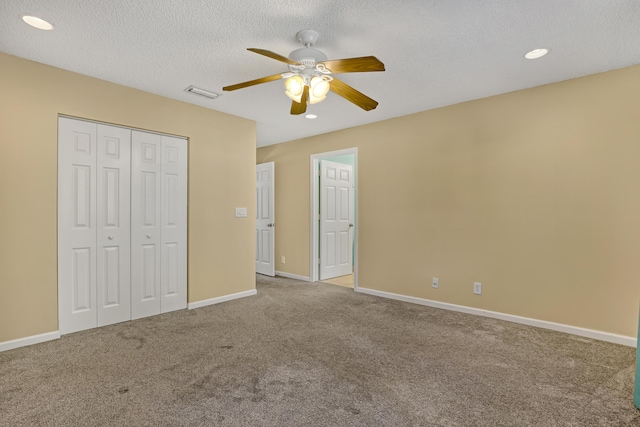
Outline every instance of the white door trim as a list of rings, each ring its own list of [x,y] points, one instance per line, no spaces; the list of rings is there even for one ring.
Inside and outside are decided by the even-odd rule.
[[[313,154],[310,158],[310,278],[311,282],[316,282],[319,278],[319,268],[318,264],[319,254],[319,230],[318,223],[319,201],[319,161],[325,159],[347,155],[354,155],[353,176],[354,174],[354,194],[355,200],[354,215],[355,219],[354,224],[354,289],[358,290],[358,147],[345,149],[322,153]]]

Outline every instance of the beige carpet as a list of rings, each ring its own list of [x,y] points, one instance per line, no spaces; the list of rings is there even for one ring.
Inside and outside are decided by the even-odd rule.
[[[258,295],[194,310],[186,310],[72,334],[58,340],[0,353],[0,426],[544,426],[640,426],[640,411],[633,406],[634,349],[536,328],[374,297],[337,286],[258,276]]]

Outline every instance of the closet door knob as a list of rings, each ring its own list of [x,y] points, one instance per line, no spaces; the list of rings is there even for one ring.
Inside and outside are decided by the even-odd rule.
[[[113,236],[108,236],[109,241],[110,240],[113,240]]]
[[[145,236],[149,239],[152,237],[150,236],[152,235],[148,234]]]

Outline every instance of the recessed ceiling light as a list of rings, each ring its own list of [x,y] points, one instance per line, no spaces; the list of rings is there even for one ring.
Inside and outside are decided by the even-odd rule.
[[[314,114],[308,114],[304,116],[308,119],[316,119],[318,116]]]
[[[29,15],[22,15],[21,17],[24,22],[33,27],[38,29],[45,30],[51,30],[55,27],[50,23],[42,19],[35,16]]]
[[[545,48],[541,48],[539,49],[535,49],[527,53],[525,56],[526,59],[536,59],[545,56],[549,51],[549,50]]]

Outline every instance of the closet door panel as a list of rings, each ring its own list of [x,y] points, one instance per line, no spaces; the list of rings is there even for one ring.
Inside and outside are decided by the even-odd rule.
[[[97,125],[92,123],[64,118],[60,118],[58,124],[58,275],[59,329],[62,334],[83,330],[97,326],[96,281],[96,145]]]
[[[132,131],[131,180],[131,310],[133,319],[159,314],[161,310],[160,271],[161,247],[161,158],[162,136],[138,131]]]
[[[106,325],[129,320],[131,316],[130,249],[130,206],[131,130],[114,126],[98,125],[97,142],[97,256],[97,286],[98,326]]]
[[[187,141],[184,139],[166,136],[162,136],[162,158],[161,237],[161,312],[165,312],[187,308],[186,286],[187,274],[186,268],[187,258]]]

